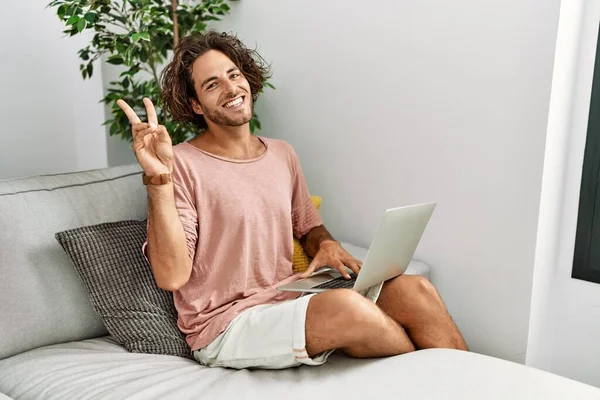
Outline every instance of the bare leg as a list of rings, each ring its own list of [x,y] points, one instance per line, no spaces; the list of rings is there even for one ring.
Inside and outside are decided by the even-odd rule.
[[[381,357],[401,354],[414,351],[415,347],[408,337],[404,329],[388,316],[375,304],[354,291],[345,289],[337,289],[318,294],[312,297],[309,302],[306,319],[306,349],[309,356],[314,356],[328,350],[340,349],[350,356],[363,358],[370,357]]]
[[[418,349],[433,348],[449,348],[463,350],[469,350],[462,336],[433,285],[426,279],[420,276],[402,275],[385,283],[380,294],[377,304],[382,310],[404,328],[412,341]]]

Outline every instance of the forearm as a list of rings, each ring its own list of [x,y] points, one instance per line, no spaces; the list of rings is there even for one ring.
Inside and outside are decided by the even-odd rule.
[[[147,253],[157,285],[163,289],[173,291],[178,289],[188,281],[191,273],[192,263],[188,250],[185,233],[175,205],[173,183],[162,185],[148,185],[148,238]]]
[[[300,241],[304,249],[308,256],[312,258],[316,255],[320,248],[323,243],[328,242],[335,242],[335,240],[332,236],[327,230],[323,224],[310,230],[307,234],[302,237]]]

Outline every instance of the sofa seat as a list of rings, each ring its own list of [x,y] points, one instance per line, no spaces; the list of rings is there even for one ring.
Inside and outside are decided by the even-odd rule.
[[[515,363],[473,353],[441,349],[424,350],[405,355],[375,360],[357,360],[348,358],[341,354],[334,354],[325,365],[318,367],[305,366],[280,371],[215,369],[202,366],[191,360],[176,357],[130,353],[107,337],[48,346],[28,351],[0,361],[0,391],[15,399],[138,399],[278,399],[387,399],[391,393],[398,393],[398,398],[413,399],[574,399],[583,400],[600,398],[600,389]]]

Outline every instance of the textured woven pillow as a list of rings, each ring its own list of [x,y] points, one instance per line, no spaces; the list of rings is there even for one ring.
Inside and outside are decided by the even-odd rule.
[[[146,237],[146,221],[138,221],[128,220],[83,227],[56,233],[55,237],[72,260],[79,275],[90,297],[93,308],[100,316],[114,340],[125,347],[129,352],[173,355],[191,358],[191,352],[182,333],[177,326],[177,315],[170,292],[161,289],[156,286],[150,266],[143,255],[141,249]]]
[[[303,248],[298,239],[294,238],[294,248],[292,260],[293,262],[293,269],[294,273],[304,272],[308,267],[311,261],[311,260],[305,252]],[[311,196],[311,199],[316,208],[319,209],[323,199],[319,196]]]

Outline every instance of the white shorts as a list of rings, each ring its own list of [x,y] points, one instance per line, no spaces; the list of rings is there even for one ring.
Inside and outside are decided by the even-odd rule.
[[[273,369],[281,369],[305,365],[322,365],[334,350],[327,351],[311,358],[306,351],[305,328],[306,314],[309,301],[314,294],[307,294],[296,299],[274,304],[260,305],[246,310],[233,319],[225,331],[221,334],[207,346],[194,352],[194,357],[199,363],[211,367],[223,367],[239,369],[250,368]],[[366,297],[376,302],[383,284],[378,284],[362,293]]]

